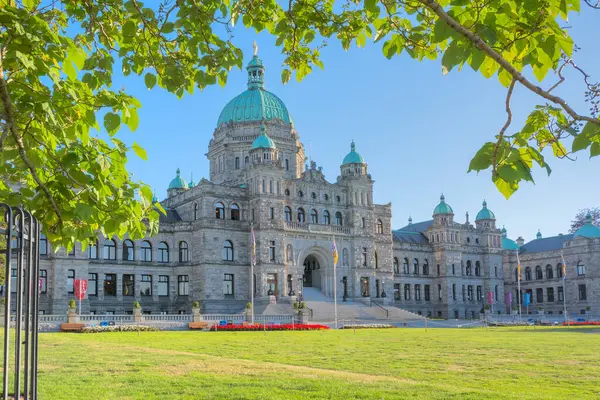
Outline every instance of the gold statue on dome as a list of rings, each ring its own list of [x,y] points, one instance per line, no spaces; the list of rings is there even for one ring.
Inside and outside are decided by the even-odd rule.
[[[253,41],[253,46],[254,56],[257,56],[258,50],[258,46],[256,42],[257,41]]]

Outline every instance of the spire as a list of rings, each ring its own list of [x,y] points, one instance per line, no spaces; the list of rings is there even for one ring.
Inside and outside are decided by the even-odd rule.
[[[248,89],[264,89],[264,73],[265,69],[263,63],[258,57],[258,46],[254,40],[253,47],[253,57],[248,64],[246,68],[248,72]]]
[[[354,152],[356,151],[356,148],[354,140],[352,140],[351,145],[351,151]]]
[[[153,192],[152,203],[154,203],[158,202],[157,195],[156,197],[156,192],[154,189]]]
[[[485,199],[484,198],[482,205],[485,210],[487,207],[487,203]]]
[[[180,168],[177,168],[176,173],[178,178],[179,176],[180,178]]]
[[[586,224],[592,224],[592,216],[590,212],[588,212],[585,217]]]
[[[195,186],[195,184],[193,178],[193,171],[191,174],[191,179],[188,185],[189,188],[191,188]]]
[[[466,224],[469,224],[469,214],[467,210],[466,215]]]
[[[411,216],[409,216],[408,221],[408,225],[412,225],[412,223],[413,221]]]
[[[502,237],[505,238],[507,237],[507,231],[505,227],[503,225],[502,231],[501,229]]]

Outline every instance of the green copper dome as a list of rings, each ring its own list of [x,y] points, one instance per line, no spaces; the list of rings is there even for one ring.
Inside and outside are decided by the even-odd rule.
[[[515,241],[507,237],[507,231],[504,226],[501,231],[502,233],[502,248],[505,250],[518,250],[519,247]]]
[[[450,205],[449,205],[445,202],[445,198],[443,194],[440,197],[440,203],[436,206],[434,210],[433,215],[448,214],[453,214],[453,211]]]
[[[600,238],[600,228],[592,224],[592,217],[589,212],[586,216],[586,223],[582,226],[575,232],[574,237],[596,238]]]
[[[168,189],[188,189],[188,186],[186,182],[181,178],[180,173],[180,169],[178,168],[176,172],[177,176],[170,182]]]
[[[542,235],[540,231],[538,230],[537,234],[536,235],[536,239],[541,239],[542,237]]]
[[[293,125],[293,121],[291,116],[282,100],[272,93],[264,89],[264,66],[256,54],[248,64],[246,68],[248,72],[248,89],[230,101],[224,108],[218,118],[217,127],[224,123],[234,122],[234,123],[278,120],[289,125]]]
[[[493,212],[487,208],[487,203],[484,199],[482,206],[483,204],[483,209],[479,211],[476,217],[475,221],[482,220],[491,219],[495,220],[496,218]]]
[[[352,141],[351,144],[351,151],[347,154],[343,160],[342,165],[360,163],[364,164],[365,162],[363,158],[360,154],[356,152],[356,147],[354,141]]]
[[[262,124],[261,129],[262,133],[256,138],[252,144],[252,149],[266,148],[271,149],[275,149],[276,147],[273,141],[266,133],[266,127]]]

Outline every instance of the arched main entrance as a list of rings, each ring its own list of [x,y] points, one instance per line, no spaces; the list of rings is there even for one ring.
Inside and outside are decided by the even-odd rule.
[[[305,258],[304,264],[303,285],[305,287],[312,287],[321,288],[321,266],[319,262],[315,256],[311,255]]]

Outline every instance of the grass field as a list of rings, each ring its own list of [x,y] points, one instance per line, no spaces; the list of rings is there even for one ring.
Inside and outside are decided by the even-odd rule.
[[[383,399],[409,398],[432,399],[600,399],[600,330],[582,329],[497,328],[493,329],[397,329],[311,332],[155,332],[127,333],[79,334],[46,333],[40,335],[40,399],[164,399],[168,398],[255,399]]]

